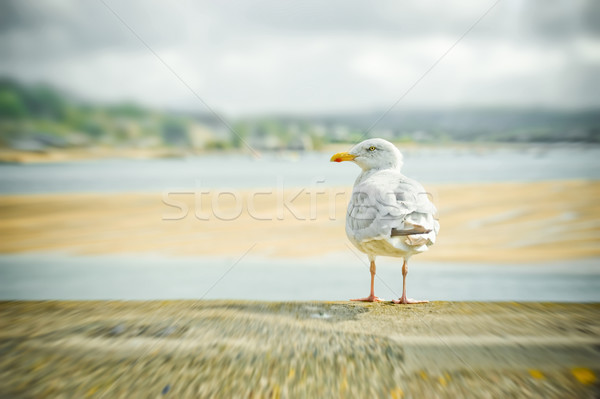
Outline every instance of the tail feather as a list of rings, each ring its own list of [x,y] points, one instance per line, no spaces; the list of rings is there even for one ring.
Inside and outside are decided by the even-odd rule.
[[[408,236],[418,234],[425,234],[430,232],[433,230],[424,228],[423,226],[415,225],[416,226],[412,229],[406,230],[399,230],[395,228],[391,228],[391,237],[398,236]]]

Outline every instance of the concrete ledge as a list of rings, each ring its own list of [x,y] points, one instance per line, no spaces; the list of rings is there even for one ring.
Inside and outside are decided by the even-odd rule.
[[[422,305],[399,306],[385,303],[369,304],[345,302],[302,302],[280,303],[233,301],[90,301],[0,302],[0,397],[103,397],[107,398],[188,397],[311,397],[411,397],[418,398],[441,397],[595,397],[600,391],[597,376],[600,370],[600,304],[434,302]]]

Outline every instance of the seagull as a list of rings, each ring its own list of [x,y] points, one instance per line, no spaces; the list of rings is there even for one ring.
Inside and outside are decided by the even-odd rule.
[[[353,161],[363,170],[355,181],[346,216],[346,235],[353,245],[368,256],[370,263],[371,284],[369,297],[352,300],[369,302],[384,301],[374,294],[374,280],[376,272],[375,260],[377,256],[389,256],[403,258],[402,274],[403,278],[402,297],[391,302],[399,304],[427,303],[406,297],[406,279],[408,272],[408,262],[411,256],[428,250],[428,247],[434,244],[439,230],[439,223],[436,218],[437,212],[427,193],[421,184],[403,175],[401,171],[403,157],[397,147],[388,141],[378,138],[372,138],[364,141],[354,146],[350,151],[338,153],[331,157],[330,162]]]

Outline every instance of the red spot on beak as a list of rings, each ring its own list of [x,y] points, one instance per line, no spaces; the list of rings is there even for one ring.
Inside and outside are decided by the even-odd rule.
[[[354,160],[357,157],[346,152],[341,152],[333,155],[330,159],[331,162],[341,162]]]

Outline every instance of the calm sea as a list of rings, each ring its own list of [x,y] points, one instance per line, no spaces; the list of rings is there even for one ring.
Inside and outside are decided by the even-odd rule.
[[[368,295],[370,279],[369,266],[349,251],[311,259],[264,259],[247,256],[240,260],[234,258],[195,258],[134,255],[72,256],[61,254],[0,255],[0,299],[128,299],[135,300],[158,299],[230,299],[287,301],[294,300],[346,300]],[[579,260],[566,262],[553,262],[541,264],[469,264],[448,262],[432,263],[415,258],[411,265],[407,283],[409,298],[434,300],[600,302],[600,269],[598,259]],[[376,294],[387,300],[399,298],[402,288],[401,259],[380,257],[378,261],[376,285]]]
[[[245,155],[233,154],[212,155],[175,159],[160,159],[142,160],[118,159],[77,162],[20,165],[14,164],[0,164],[0,194],[21,194],[75,192],[156,192],[202,188],[230,188],[303,187],[318,184],[326,186],[351,186],[359,171],[357,165],[329,163],[330,153],[311,152],[307,153],[266,154],[257,159]],[[600,179],[600,146],[555,145],[550,146],[521,148],[469,149],[462,150],[439,148],[405,151],[404,174],[425,183],[436,183],[521,182],[560,179]]]

